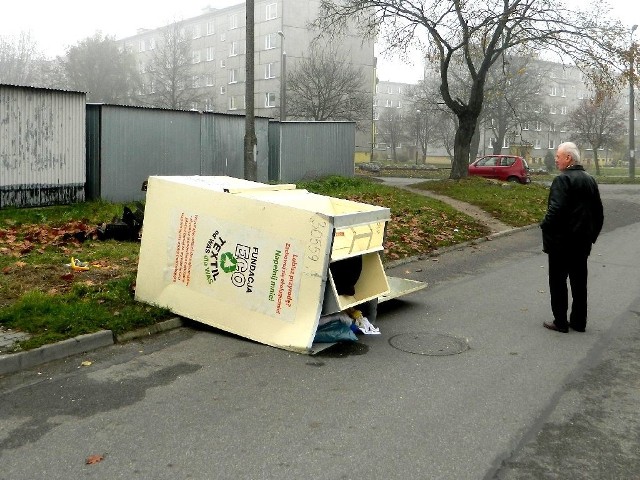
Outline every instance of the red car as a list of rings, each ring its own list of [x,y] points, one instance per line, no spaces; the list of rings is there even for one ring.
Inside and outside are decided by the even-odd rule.
[[[502,181],[517,182],[524,184],[530,183],[529,167],[525,159],[519,156],[507,155],[490,155],[479,158],[468,166],[468,175],[474,175],[497,179]]]

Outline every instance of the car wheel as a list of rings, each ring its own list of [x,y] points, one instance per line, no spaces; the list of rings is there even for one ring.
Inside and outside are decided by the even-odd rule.
[[[510,182],[519,182],[519,179],[518,178],[514,176],[511,176],[507,178],[507,181]]]

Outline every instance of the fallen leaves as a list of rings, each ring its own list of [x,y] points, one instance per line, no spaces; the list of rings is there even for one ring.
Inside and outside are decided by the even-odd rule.
[[[25,255],[31,252],[36,248],[41,249],[48,246],[59,246],[63,247],[71,243],[81,243],[88,239],[97,239],[97,227],[88,225],[81,221],[71,221],[61,226],[35,225],[31,225],[13,226],[7,229],[0,229],[0,253],[12,255],[18,257]]]
[[[104,460],[104,455],[95,454],[97,455],[92,455],[86,458],[85,464],[90,465],[96,464],[99,463]]]

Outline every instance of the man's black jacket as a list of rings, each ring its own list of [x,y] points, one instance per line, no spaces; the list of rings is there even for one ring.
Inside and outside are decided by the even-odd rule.
[[[591,245],[596,242],[603,225],[603,208],[597,184],[594,178],[584,171],[583,165],[574,165],[569,167],[554,179],[550,189],[547,212],[540,225],[542,229],[543,243],[543,251],[547,253],[582,252],[588,255],[591,249]]]

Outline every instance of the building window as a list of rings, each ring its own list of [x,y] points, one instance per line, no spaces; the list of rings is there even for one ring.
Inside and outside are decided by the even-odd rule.
[[[265,79],[275,78],[275,72],[274,63],[269,63],[265,65]]]
[[[373,101],[373,106],[376,107],[377,107],[378,103],[378,99],[376,98],[374,98]]]
[[[232,96],[230,97],[229,98],[229,110],[237,110],[238,107],[237,106],[236,97]]]
[[[200,84],[200,81],[199,76],[195,75],[192,78],[192,85],[191,83],[192,88],[199,88]]]
[[[397,108],[401,108],[401,101],[398,101],[397,104]]]
[[[534,142],[534,148],[536,149],[540,149],[541,147],[541,140],[539,139],[535,139]]]
[[[220,41],[222,42],[226,41],[226,33],[221,33],[220,36]]]
[[[139,52],[144,52],[146,49],[146,44],[145,39],[141,39],[139,43]]]
[[[550,138],[549,137],[548,144],[548,149],[553,149],[555,148],[555,144],[554,139]]]
[[[236,69],[230,69],[229,72],[229,84],[237,83],[238,81],[238,70]]]
[[[211,99],[207,99],[205,102],[205,108],[204,106],[205,111],[209,111],[209,112],[214,110],[213,105],[213,100]]]
[[[561,109],[561,114],[563,115],[567,115],[568,108],[566,107],[568,106],[562,106]]]
[[[237,56],[238,54],[238,42],[236,41],[234,41],[230,43],[229,54],[229,56]]]
[[[535,124],[535,130],[537,131],[541,131],[541,123],[540,121],[536,121]]]
[[[268,20],[275,19],[277,16],[277,3],[274,3],[266,5],[266,19]]]
[[[214,60],[215,48],[210,46],[211,47],[207,47],[206,52],[206,60],[208,61],[212,61]]]
[[[150,50],[154,50],[156,46],[155,37],[154,39],[153,37],[149,39],[149,48]]]
[[[220,87],[220,94],[222,95],[226,94],[226,85],[225,87],[224,85]]]
[[[549,126],[549,131],[551,132],[555,132],[556,130],[555,123],[551,123]]]
[[[238,16],[237,14],[233,14],[229,16],[229,30],[237,29],[238,27]]]
[[[566,90],[564,86],[562,86],[561,89],[561,95],[562,97],[566,97]]]
[[[209,86],[213,86],[214,84],[214,79],[213,75],[208,74],[207,76],[206,74],[206,85]]]
[[[197,51],[193,51],[192,54],[192,63],[195,64],[200,63],[201,59],[201,54],[199,50]]]
[[[528,131],[529,129],[529,124],[528,122],[524,122],[522,126],[522,130],[524,131]]]
[[[557,113],[557,107],[554,105],[550,106],[550,108],[549,113],[553,115]]]
[[[557,96],[557,87],[555,86],[551,86],[549,95],[552,96]]]
[[[201,29],[200,25],[195,25],[193,26],[192,35],[192,39],[196,39],[201,37]]]
[[[375,110],[373,117],[374,120],[379,120],[379,113],[376,111]]]
[[[276,34],[272,33],[265,35],[265,50],[276,48]]]
[[[401,86],[399,87],[398,88],[398,94],[402,94],[403,92],[403,90]]]
[[[269,93],[265,93],[265,108],[272,108],[276,106],[276,97],[275,93],[267,92]]]
[[[221,61],[220,59],[220,67],[222,68],[226,68],[226,59],[222,59]]]
[[[215,32],[215,23],[214,21],[210,21],[208,22],[207,23],[207,35],[213,35]]]

